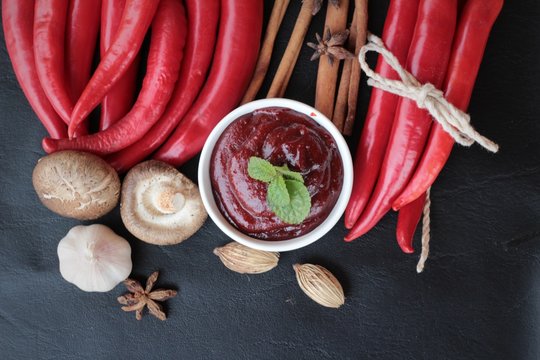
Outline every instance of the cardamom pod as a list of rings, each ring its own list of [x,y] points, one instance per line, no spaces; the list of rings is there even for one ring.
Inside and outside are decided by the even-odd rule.
[[[292,267],[295,271],[298,283],[303,292],[314,301],[323,306],[333,308],[338,308],[345,303],[344,293],[341,285],[332,273],[322,266],[310,264],[296,264]]]
[[[244,274],[257,274],[266,272],[277,266],[279,259],[279,253],[262,251],[253,249],[236,242],[232,242],[222,247],[219,247],[214,249],[213,253],[218,256],[224,265],[229,269],[236,272]]]

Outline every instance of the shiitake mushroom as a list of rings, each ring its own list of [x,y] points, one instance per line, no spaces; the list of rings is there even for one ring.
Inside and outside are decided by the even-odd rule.
[[[83,220],[91,220],[99,218],[112,210],[118,202],[120,191],[120,180],[115,170],[101,158],[89,153],[68,150],[54,153],[41,158],[34,169],[32,179],[34,188],[41,202],[50,210],[62,216]]]
[[[134,236],[148,243],[160,245],[167,245],[180,243],[195,233],[203,224],[207,217],[197,185],[173,167],[163,162],[152,160],[148,160],[133,167],[126,176],[122,185],[121,202],[121,216],[125,226]]]

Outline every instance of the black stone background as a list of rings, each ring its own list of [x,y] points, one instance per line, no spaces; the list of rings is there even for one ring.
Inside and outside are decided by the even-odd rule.
[[[107,293],[84,293],[62,279],[58,270],[57,243],[77,221],[61,218],[40,205],[31,185],[31,171],[43,153],[39,142],[45,134],[16,81],[2,40],[0,51],[0,359],[144,359],[151,358],[212,359],[540,359],[540,153],[538,149],[540,132],[540,65],[540,2],[533,0],[508,0],[491,36],[469,110],[477,130],[500,143],[501,151],[495,156],[478,147],[456,149],[433,189],[431,255],[424,273],[418,276],[415,271],[418,254],[404,255],[394,241],[395,214],[388,215],[366,236],[350,244],[342,242],[345,230],[341,223],[320,241],[308,247],[281,255],[280,265],[270,273],[254,276],[240,275],[226,270],[211,250],[229,241],[209,219],[197,234],[181,245],[166,247],[150,246],[132,237],[123,226],[117,210],[99,220],[129,240],[133,250],[134,277],[142,279],[158,268],[162,273],[157,285],[177,288],[180,295],[166,303],[169,319],[164,323],[148,315],[136,322],[133,313],[123,313],[115,298],[125,291],[122,285]],[[295,262],[311,262],[324,265],[342,281],[348,299],[340,310],[326,309],[309,300],[297,287],[292,267]],[[286,96],[313,104],[317,65],[308,61],[312,51],[304,46]],[[274,74],[300,6],[300,0],[293,0],[281,28],[269,74]],[[380,35],[388,1],[371,0],[369,10],[371,31]],[[370,92],[362,81],[360,109],[354,137],[348,141],[355,150]],[[325,10],[313,22],[306,41],[313,41],[316,30],[321,33]],[[196,179],[197,158],[181,168],[191,179]],[[265,18],[269,17],[272,1],[265,1]],[[269,89],[267,80],[262,93]]]

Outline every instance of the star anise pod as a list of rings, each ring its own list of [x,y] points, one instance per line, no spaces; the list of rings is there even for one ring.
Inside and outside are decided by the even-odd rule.
[[[124,281],[124,284],[130,293],[125,294],[117,298],[118,302],[124,306],[121,309],[127,312],[132,311],[136,311],[136,320],[141,320],[144,307],[147,306],[150,313],[161,320],[165,320],[166,316],[161,306],[157,301],[164,301],[177,295],[177,291],[173,290],[159,289],[151,291],[158,277],[159,273],[158,270],[150,275],[150,276],[147,280],[145,288],[136,280],[129,278]]]
[[[306,44],[316,51],[311,57],[311,61],[319,59],[321,55],[326,55],[331,66],[336,58],[340,60],[351,58],[355,55],[343,47],[343,45],[346,41],[349,35],[349,29],[332,34],[330,28],[327,28],[323,39],[317,32],[316,34],[317,44],[310,42]]]

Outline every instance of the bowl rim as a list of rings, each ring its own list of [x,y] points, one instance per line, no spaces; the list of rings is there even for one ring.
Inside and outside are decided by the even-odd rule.
[[[313,107],[298,101],[284,98],[272,98],[253,101],[240,106],[229,113],[218,122],[206,140],[201,153],[198,168],[198,184],[204,206],[210,217],[219,228],[231,239],[249,247],[260,250],[281,252],[295,250],[307,246],[320,239],[334,227],[343,215],[352,191],[353,179],[353,169],[351,153],[347,144],[341,133],[327,117]],[[335,205],[325,220],[310,232],[295,238],[284,240],[262,240],[251,237],[243,233],[235,227],[223,216],[216,203],[213,194],[210,176],[210,162],[215,145],[223,132],[231,123],[243,115],[268,107],[283,107],[297,111],[310,117],[329,132],[336,143],[343,165],[343,183],[341,192]]]

